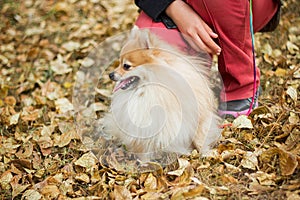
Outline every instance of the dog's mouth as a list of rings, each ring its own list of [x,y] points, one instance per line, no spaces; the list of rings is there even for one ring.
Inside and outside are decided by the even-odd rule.
[[[120,89],[124,90],[131,89],[136,87],[140,79],[138,76],[131,76],[125,79],[122,79],[118,81],[113,91],[114,92],[118,91]]]

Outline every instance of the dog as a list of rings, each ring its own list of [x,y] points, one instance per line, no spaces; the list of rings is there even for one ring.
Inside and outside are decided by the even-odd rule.
[[[108,134],[120,140],[125,146],[128,151],[139,154],[149,154],[160,151],[181,154],[190,154],[194,148],[204,155],[210,151],[212,147],[220,138],[220,130],[218,127],[218,122],[219,118],[216,114],[216,105],[214,95],[208,78],[209,64],[206,58],[187,55],[179,49],[167,43],[151,30],[134,28],[131,32],[128,40],[121,50],[119,64],[117,68],[109,74],[110,79],[117,82],[113,90],[112,99],[109,113],[104,116],[103,123],[103,131]]]

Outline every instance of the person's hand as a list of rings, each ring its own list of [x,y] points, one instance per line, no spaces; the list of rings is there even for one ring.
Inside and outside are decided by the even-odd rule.
[[[211,54],[215,54],[219,55],[222,49],[212,40],[218,37],[218,35],[212,31],[212,30],[201,18],[190,6],[181,0],[176,0],[170,4],[166,9],[166,13],[174,22],[183,36],[193,49],[197,51],[204,50]]]

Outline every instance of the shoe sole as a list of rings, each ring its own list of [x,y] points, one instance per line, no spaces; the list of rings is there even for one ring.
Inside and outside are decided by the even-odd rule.
[[[218,110],[218,115],[221,117],[231,116],[235,118],[236,118],[241,115],[247,115],[249,110],[250,109],[245,109],[247,110],[239,111],[228,111]],[[254,108],[252,110],[256,108],[257,106],[258,108],[258,102],[256,102]]]

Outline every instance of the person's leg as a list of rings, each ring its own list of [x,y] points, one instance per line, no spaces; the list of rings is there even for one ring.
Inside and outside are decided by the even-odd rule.
[[[234,0],[226,0],[222,1],[216,0],[185,0],[219,36],[217,43],[218,42],[222,49],[218,64],[220,73],[224,83],[224,88],[220,99],[224,102],[228,102],[224,108],[224,109],[230,109],[225,107],[230,103],[234,103],[230,108],[235,108],[240,112],[243,108],[236,104],[237,103],[250,107],[251,99],[248,99],[253,96],[254,75],[253,70],[252,44],[250,30],[250,7],[248,0],[242,0],[238,1]],[[253,6],[254,24],[254,30],[256,31],[262,28],[271,18],[277,10],[277,4],[275,0],[254,0]],[[142,12],[136,23],[139,27],[144,28],[155,27],[165,29],[164,24],[154,22],[152,19],[143,13]],[[259,85],[259,72],[258,68],[256,72],[257,78],[257,85]],[[171,42],[180,41],[173,38]],[[171,31],[179,31],[176,29],[172,29]],[[167,35],[166,39],[171,39]]]
[[[187,3],[192,6],[195,10],[203,19],[207,23],[214,29],[219,36],[218,42],[222,48],[222,52],[218,59],[219,70],[223,79],[224,85],[224,89],[222,97],[222,101],[229,101],[248,98],[253,95],[253,81],[254,83],[252,48],[250,29],[250,15],[249,0],[243,0],[239,1],[233,0],[225,0],[221,1],[217,0],[187,0]],[[266,24],[276,11],[275,3],[271,0],[257,0],[253,2],[254,24],[254,29],[257,30]],[[257,79],[258,77],[257,85],[259,85],[259,71],[257,68]]]
[[[253,21],[254,31],[257,32],[260,30],[269,22],[276,12],[278,8],[279,4],[277,0],[253,0]]]

